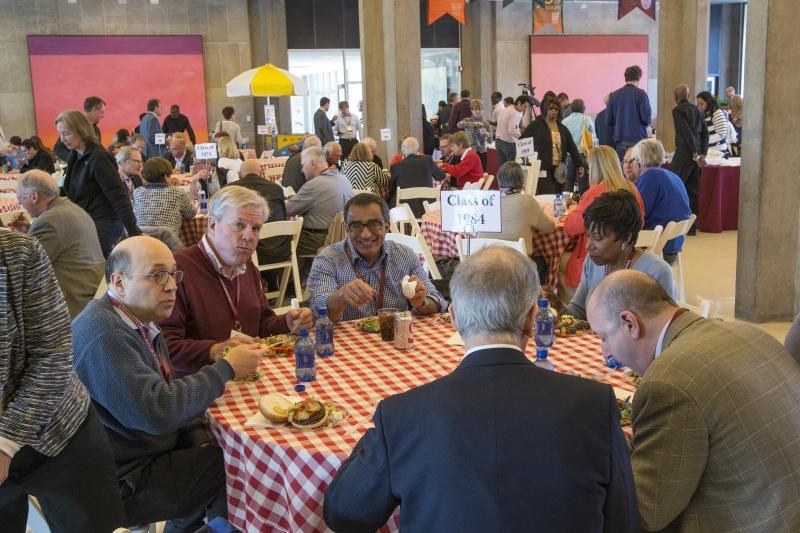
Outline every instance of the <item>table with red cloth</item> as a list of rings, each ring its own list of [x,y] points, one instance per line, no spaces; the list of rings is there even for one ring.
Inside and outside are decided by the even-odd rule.
[[[422,214],[420,226],[424,238],[434,258],[457,258],[459,257],[455,238],[458,234],[443,230],[441,222],[441,211],[437,210]],[[460,234],[465,237],[465,234]]]
[[[0,213],[7,213],[15,211],[20,211],[22,208],[17,199],[14,193],[11,193],[7,196],[0,196]]]
[[[181,240],[186,247],[188,247],[198,243],[207,230],[208,222],[208,215],[197,214],[194,218],[183,221],[180,230],[179,235]]]
[[[314,532],[327,531],[322,516],[323,494],[338,468],[371,423],[371,416],[379,400],[429,382],[453,371],[458,365],[463,354],[463,347],[446,344],[454,331],[437,316],[414,318],[414,349],[400,351],[380,339],[380,335],[361,331],[354,321],[337,324],[335,332],[336,352],[331,358],[317,359],[317,381],[310,383],[304,395],[329,401],[347,410],[350,416],[340,426],[309,431],[281,428],[263,428],[245,427],[245,422],[256,412],[259,398],[270,391],[295,396],[294,360],[292,356],[265,359],[260,367],[264,377],[253,383],[229,383],[225,393],[208,409],[208,420],[224,453],[227,484],[229,518],[233,525],[247,532],[271,531]],[[603,364],[599,339],[590,335],[565,339],[557,338],[549,357],[557,371],[572,373],[607,383],[632,394],[635,388],[622,371],[608,369]],[[380,531],[397,531],[399,515],[397,511]],[[527,349],[528,358],[535,359],[535,345],[531,342]]]
[[[702,168],[700,177],[699,212],[697,223],[697,228],[705,232],[714,232],[718,233],[724,230],[738,230],[738,221],[740,166],[713,166],[709,165]]]
[[[533,256],[540,256],[544,258],[548,266],[548,277],[547,282],[542,284],[544,288],[554,291],[557,290],[559,270],[561,258],[564,253],[568,251],[572,251],[577,243],[578,238],[570,236],[564,229],[562,224],[557,224],[556,229],[552,234],[544,234],[534,229],[533,234],[531,250]]]

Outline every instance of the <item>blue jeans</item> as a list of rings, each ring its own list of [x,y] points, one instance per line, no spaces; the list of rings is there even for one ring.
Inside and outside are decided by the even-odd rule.
[[[499,167],[503,164],[508,161],[515,161],[516,157],[516,144],[497,139],[495,143],[495,146],[498,153],[499,163]]]

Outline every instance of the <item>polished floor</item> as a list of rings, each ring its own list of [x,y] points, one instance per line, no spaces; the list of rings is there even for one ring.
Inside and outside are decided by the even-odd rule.
[[[710,316],[728,320],[735,320],[734,313],[736,265],[737,231],[726,231],[721,233],[708,233],[698,232],[696,236],[688,237],[684,249],[682,257],[688,304],[699,305],[703,299],[712,302]],[[756,324],[783,342],[786,334],[790,326],[790,322],[775,322]]]

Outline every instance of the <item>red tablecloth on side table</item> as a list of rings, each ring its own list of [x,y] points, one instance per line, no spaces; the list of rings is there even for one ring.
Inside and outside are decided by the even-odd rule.
[[[183,221],[180,230],[180,237],[184,245],[188,247],[198,243],[206,231],[208,224],[208,215],[203,215],[199,214],[192,219]]]
[[[705,232],[721,232],[725,230],[737,230],[738,223],[740,166],[705,166],[701,171],[699,203],[699,214],[697,222],[698,229]]]
[[[338,324],[335,331],[336,353],[331,358],[317,359],[317,381],[310,384],[305,394],[335,403],[349,412],[349,418],[338,427],[307,431],[284,428],[263,428],[245,427],[245,422],[256,412],[259,398],[270,391],[294,395],[294,359],[290,356],[264,360],[261,366],[264,378],[254,383],[230,383],[225,393],[207,410],[210,424],[224,452],[227,481],[229,516],[234,525],[249,533],[264,531],[285,531],[308,533],[327,531],[322,516],[322,505],[324,492],[341,464],[369,426],[377,402],[386,397],[429,382],[449,373],[458,366],[464,348],[445,343],[454,331],[437,316],[414,318],[415,347],[409,350],[401,351],[380,340],[380,335],[362,332],[353,321]],[[553,365],[559,372],[573,372],[633,393],[634,387],[622,372],[609,370],[603,364],[599,340],[593,334],[577,338],[558,339],[550,352]],[[382,531],[398,531],[398,513],[396,512]],[[535,359],[535,346],[530,343],[526,354]]]

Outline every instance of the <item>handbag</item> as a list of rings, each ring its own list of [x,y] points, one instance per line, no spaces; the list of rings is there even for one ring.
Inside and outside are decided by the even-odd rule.
[[[566,169],[566,163],[560,162],[554,169],[554,175],[556,182],[563,185],[566,181],[567,170]]]
[[[584,116],[583,128],[581,134],[581,139],[579,149],[580,152],[587,155],[594,147],[594,141],[593,136],[591,132],[587,127],[586,123],[586,119]]]

